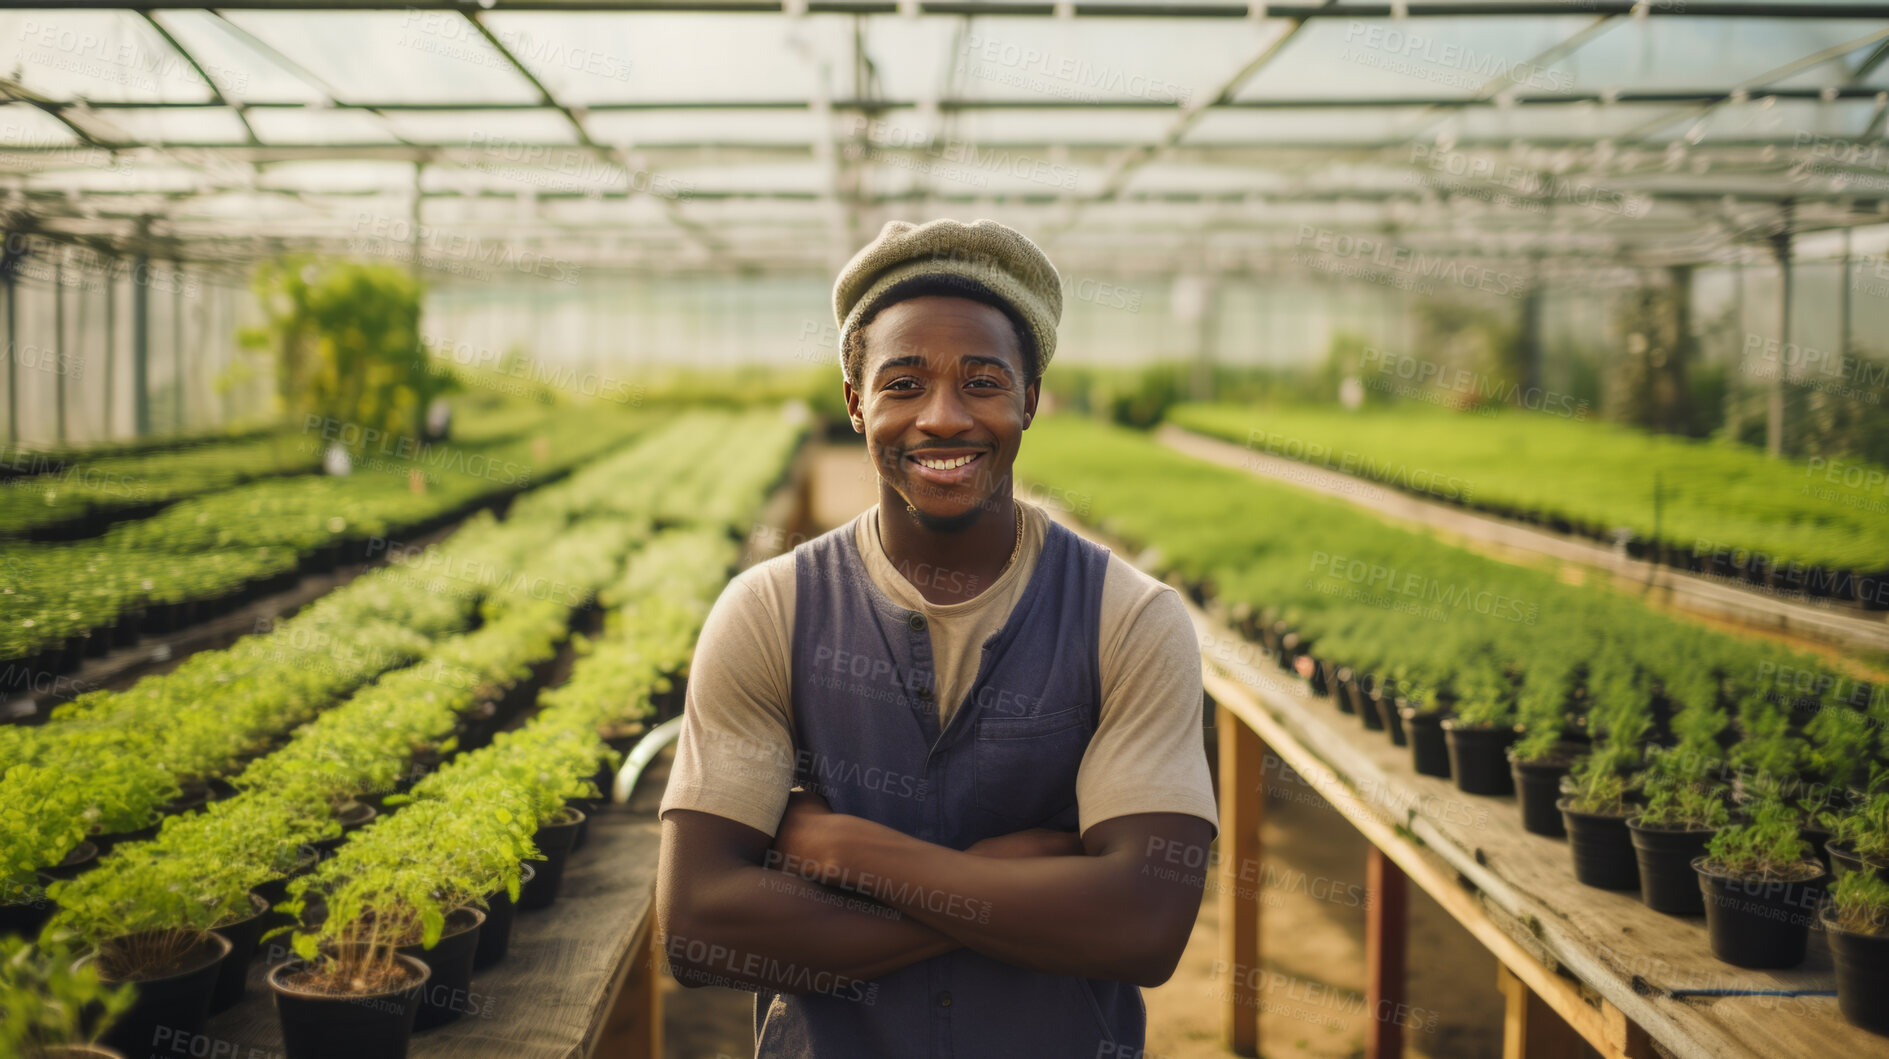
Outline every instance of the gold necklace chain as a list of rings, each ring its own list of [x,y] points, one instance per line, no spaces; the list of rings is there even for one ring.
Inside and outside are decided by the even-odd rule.
[[[1013,565],[1020,553],[1023,537],[1023,531],[1024,517],[1020,507],[1013,502],[1016,526],[1016,534],[1012,552],[1004,565],[999,572],[999,578]]]

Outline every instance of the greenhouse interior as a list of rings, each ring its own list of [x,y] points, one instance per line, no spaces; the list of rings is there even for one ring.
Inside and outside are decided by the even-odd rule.
[[[1218,1059],[1757,1059],[1889,1056],[1889,4],[1847,0],[409,0],[41,0],[0,9],[0,360],[0,1059]]]

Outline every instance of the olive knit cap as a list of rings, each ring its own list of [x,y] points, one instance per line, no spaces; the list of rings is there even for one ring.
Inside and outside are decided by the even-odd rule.
[[[920,224],[896,220],[887,222],[877,237],[860,249],[840,272],[833,287],[833,303],[843,365],[848,338],[886,292],[901,282],[921,276],[950,275],[974,281],[1011,306],[1028,327],[1036,347],[1036,373],[1045,370],[1056,348],[1056,330],[1062,311],[1061,278],[1043,251],[1022,232],[990,219],[977,219],[968,224],[952,219],[936,219]]]

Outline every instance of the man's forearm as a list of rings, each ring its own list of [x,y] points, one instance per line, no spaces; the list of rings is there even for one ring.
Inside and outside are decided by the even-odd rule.
[[[676,978],[686,984],[717,984],[767,991],[829,994],[858,999],[864,983],[905,966],[959,948],[959,943],[919,921],[885,906],[783,872],[751,865],[729,868],[686,897],[674,895],[662,945]]]
[[[1164,977],[1184,938],[1199,904],[1200,887],[1176,901],[1176,883],[1161,873],[1142,871],[1146,859],[1138,850],[1126,848],[1093,856],[1054,856],[998,859],[983,857],[923,841],[868,821],[851,818],[839,833],[845,837],[829,855],[824,881],[880,900],[982,954],[1030,970],[1143,982]]]

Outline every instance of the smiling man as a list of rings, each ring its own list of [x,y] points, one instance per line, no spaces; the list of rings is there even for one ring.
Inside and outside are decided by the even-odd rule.
[[[892,222],[844,268],[834,287],[847,408],[879,474],[879,503],[845,525],[736,577],[709,614],[691,666],[683,731],[664,803],[658,910],[663,949],[679,982],[755,989],[757,1056],[820,1059],[1094,1059],[1141,1054],[1146,1016],[1138,988],[1167,980],[1183,952],[1203,893],[1200,869],[1217,820],[1201,733],[1202,686],[1197,642],[1179,594],[1013,497],[1012,467],[1034,414],[1061,313],[1061,278],[1039,248],[1021,233],[992,221]]]

